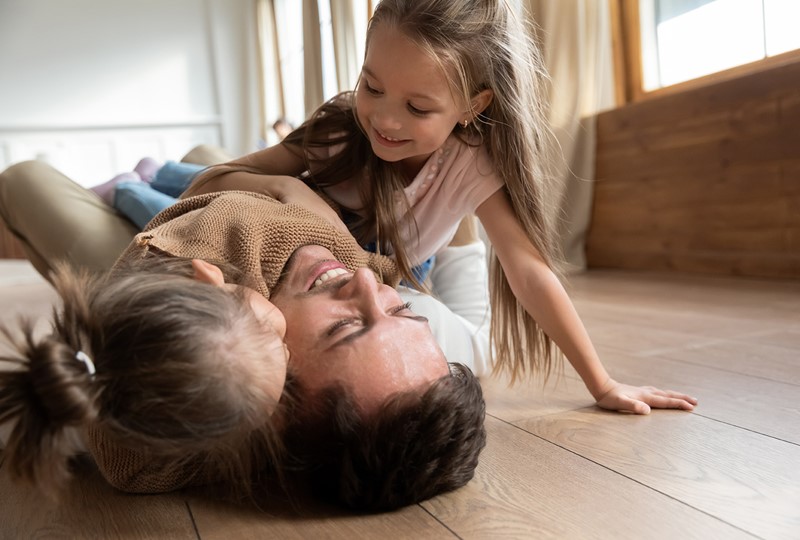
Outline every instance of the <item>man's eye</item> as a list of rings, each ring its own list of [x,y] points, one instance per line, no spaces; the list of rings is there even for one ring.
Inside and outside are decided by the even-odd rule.
[[[394,315],[403,311],[410,310],[411,306],[411,302],[406,302],[406,303],[399,306],[396,306],[390,310],[390,314]]]
[[[327,331],[327,335],[330,336],[334,335],[338,331],[353,323],[355,319],[343,319],[338,321],[329,327]]]

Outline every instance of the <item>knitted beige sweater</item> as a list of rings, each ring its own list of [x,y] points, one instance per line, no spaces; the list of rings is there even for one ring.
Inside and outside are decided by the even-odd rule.
[[[201,195],[181,200],[155,217],[142,233],[138,234],[117,262],[117,266],[135,266],[135,260],[151,250],[170,256],[187,257],[229,262],[244,272],[261,294],[268,297],[289,257],[298,247],[311,244],[323,246],[331,251],[336,258],[352,271],[362,267],[370,267],[386,283],[395,285],[398,279],[396,267],[391,259],[363,251],[349,234],[341,233],[322,218],[295,204],[284,204],[264,195],[247,192],[231,191]],[[128,448],[116,443],[95,425],[87,431],[87,445],[100,471],[109,483],[121,490],[136,493],[153,493],[169,491],[211,480],[207,476],[183,464],[174,467],[169,460],[160,460],[138,448]]]
[[[128,263],[153,248],[167,255],[230,262],[252,279],[256,289],[268,298],[287,260],[298,247],[311,244],[324,246],[351,271],[364,267],[370,267],[384,283],[396,285],[398,278],[397,268],[391,259],[364,251],[350,235],[339,231],[321,217],[296,204],[283,204],[268,196],[249,192],[230,191],[201,195],[182,200],[158,214],[134,240],[119,259]]]

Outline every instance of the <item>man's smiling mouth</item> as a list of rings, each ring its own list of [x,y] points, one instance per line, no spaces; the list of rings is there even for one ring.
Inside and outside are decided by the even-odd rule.
[[[343,275],[351,273],[343,268],[334,268],[328,270],[324,272],[315,279],[311,287],[312,291],[316,287],[329,280],[337,277]]]

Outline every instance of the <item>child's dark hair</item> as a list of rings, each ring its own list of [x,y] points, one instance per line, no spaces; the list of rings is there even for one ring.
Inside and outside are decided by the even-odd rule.
[[[220,481],[249,491],[251,475],[279,458],[280,448],[268,414],[276,407],[275,398],[264,390],[275,373],[271,355],[284,354],[281,338],[265,331],[245,301],[229,291],[189,279],[175,272],[117,272],[104,276],[89,276],[60,267],[52,279],[64,306],[54,311],[51,333],[37,338],[31,323],[22,323],[20,332],[2,331],[13,352],[0,356],[0,423],[14,423],[5,451],[7,467],[13,477],[32,483],[46,493],[56,496],[69,477],[69,461],[79,449],[78,439],[85,437],[102,473],[114,485],[128,491],[153,492],[174,489],[190,484]],[[121,466],[130,453],[141,461],[134,468]]]
[[[284,444],[295,465],[295,473],[318,495],[358,510],[385,511],[416,503],[463,486],[473,477],[480,453],[485,445],[485,404],[479,382],[469,369],[459,364],[451,364],[451,374],[436,381],[427,389],[404,392],[391,397],[374,414],[364,416],[348,394],[346,386],[335,386],[311,396],[307,395],[296,379],[290,377],[286,392],[295,398],[285,412]]]

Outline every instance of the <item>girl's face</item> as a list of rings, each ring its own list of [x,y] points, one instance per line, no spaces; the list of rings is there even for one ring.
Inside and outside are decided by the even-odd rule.
[[[457,103],[452,93],[443,70],[430,56],[398,30],[385,24],[379,24],[371,32],[367,52],[356,94],[356,103],[358,119],[370,140],[374,152],[379,158],[389,162],[401,162],[410,176],[416,175],[430,155],[441,147],[456,125],[469,118],[466,105]]]
[[[286,329],[286,321],[284,316],[280,310],[272,303],[255,290],[247,287],[242,287],[244,296],[252,309],[256,317],[262,324],[266,331],[274,331],[281,339],[285,339]],[[225,284],[225,287],[235,290],[242,286],[229,284]]]
[[[195,273],[194,278],[198,281],[224,288],[233,292],[241,291],[244,299],[252,310],[255,317],[261,325],[265,334],[275,343],[275,348],[270,347],[270,351],[265,350],[264,360],[269,360],[272,373],[263,390],[277,403],[282,393],[284,386],[289,355],[288,349],[283,341],[286,333],[286,320],[283,314],[276,306],[255,290],[250,288],[225,282],[223,274],[219,267],[199,259],[193,259],[192,264]],[[274,411],[270,410],[269,415]]]
[[[195,273],[194,278],[199,281],[227,289],[233,292],[241,289],[244,297],[257,319],[267,332],[274,332],[283,340],[286,332],[286,319],[278,308],[255,290],[250,288],[225,282],[223,274],[219,267],[206,261],[194,258],[191,263]]]

